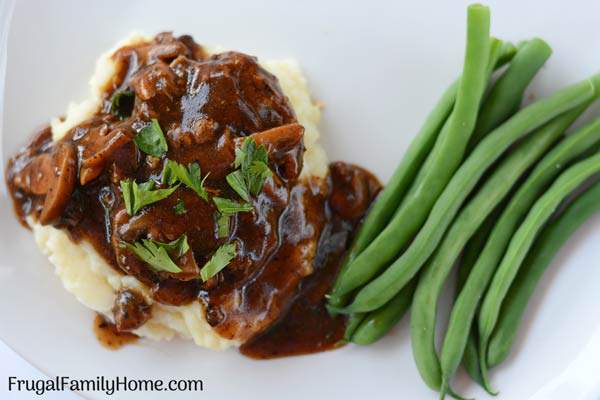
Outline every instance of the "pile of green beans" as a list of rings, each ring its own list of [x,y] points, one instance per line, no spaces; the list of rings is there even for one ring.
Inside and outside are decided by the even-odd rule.
[[[437,200],[425,223],[407,250],[380,275],[360,290],[350,305],[339,311],[347,313],[372,311],[382,306],[404,287],[416,274],[434,251],[466,198],[486,170],[514,143],[553,118],[591,99],[595,92],[594,83],[589,79],[559,91],[548,97],[540,100],[519,111],[507,121],[488,135],[463,163]],[[594,78],[600,82],[600,75]]]
[[[489,235],[461,290],[452,310],[441,353],[442,370],[446,380],[450,379],[456,370],[468,339],[468,331],[464,328],[471,326],[477,307],[514,232],[520,222],[537,199],[545,190],[548,184],[572,161],[584,153],[587,149],[600,141],[600,121],[599,119],[560,141],[540,162],[530,174],[527,179],[518,189],[493,225],[493,229]],[[587,108],[589,102],[581,107],[575,109],[561,117],[567,126],[572,122]]]
[[[567,113],[552,121],[529,136],[511,153],[502,161],[471,200],[461,210],[420,277],[418,286],[413,299],[411,325],[412,341],[414,357],[420,372],[426,383],[434,389],[445,392],[447,384],[443,381],[435,347],[435,326],[438,297],[451,269],[467,242],[487,217],[503,199],[520,176],[541,157],[577,117]]]
[[[600,117],[570,134],[564,133],[600,95],[600,73],[520,108],[526,89],[550,56],[552,50],[542,39],[536,38],[522,42],[517,46],[490,36],[490,13],[487,7],[476,4],[468,7],[466,47],[462,75],[448,88],[429,115],[388,184],[377,198],[358,230],[328,297],[328,309],[333,313],[349,315],[344,340],[362,345],[374,343],[392,329],[410,308],[411,314],[411,342],[417,368],[426,384],[441,395],[462,398],[451,389],[451,381],[462,361],[470,376],[493,395],[487,371],[507,358],[520,321],[536,285],[553,256],[572,233],[600,207],[600,181],[574,198],[592,180],[600,180]],[[456,263],[459,267],[456,297],[439,352],[435,341],[438,299]],[[556,211],[570,199],[571,203],[561,214]]]
[[[514,283],[511,287],[502,306],[502,310],[492,337],[490,341],[487,356],[487,362],[489,366],[495,366],[505,360],[509,353],[522,318],[529,300],[532,295],[537,284],[556,254],[578,228],[592,216],[600,210],[600,182],[596,182],[593,186],[570,204],[566,210],[562,213],[543,230],[525,259]]]
[[[480,340],[479,347],[480,366],[484,383],[489,388],[487,381],[487,345],[499,316],[500,308],[505,297],[524,258],[540,230],[563,200],[588,179],[600,172],[600,152],[585,160],[578,163],[564,172],[534,205],[513,236],[502,260],[495,273],[491,283],[482,302],[478,322]]]

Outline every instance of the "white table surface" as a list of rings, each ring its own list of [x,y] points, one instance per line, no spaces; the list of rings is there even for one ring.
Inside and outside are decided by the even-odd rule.
[[[81,397],[71,392],[48,392],[42,397],[36,395],[35,393],[8,391],[8,382],[9,376],[15,376],[20,379],[43,379],[48,377],[31,365],[0,340],[0,398],[10,400],[21,400],[37,398],[42,398],[46,400],[81,400]]]
[[[4,156],[14,151],[33,126],[63,112],[69,100],[82,100],[96,55],[133,29],[151,33],[170,28],[192,34],[203,43],[219,44],[268,58],[294,57],[300,61],[315,96],[327,106],[322,123],[323,140],[331,159],[348,160],[367,167],[386,181],[441,89],[459,73],[464,42],[464,12],[468,0],[451,2],[440,0],[393,2],[386,0],[355,2],[309,0],[301,2],[275,0],[199,2],[172,0],[165,9],[163,1],[0,0],[0,5],[18,4],[11,26],[14,53],[0,60],[6,62],[10,102],[4,111],[3,142]],[[214,354],[179,340],[165,345],[154,343],[131,346],[118,353],[106,352],[97,342],[90,328],[91,314],[65,291],[40,252],[33,251],[30,233],[19,228],[8,207],[0,210],[0,233],[1,277],[0,335],[21,354],[51,374],[60,373],[88,377],[109,372],[113,375],[125,375],[137,370],[142,377],[199,376],[210,384],[208,393],[176,396],[195,400],[245,398],[328,399],[436,399],[436,395],[422,383],[413,361],[407,319],[390,336],[368,348],[351,347],[331,353],[259,363],[240,357],[235,351]],[[503,391],[497,400],[597,400],[600,392],[600,314],[598,310],[600,271],[597,267],[600,214],[573,237],[543,279],[526,317],[529,323],[519,332],[518,347],[511,359],[494,371],[494,380]],[[492,6],[494,35],[513,41],[540,35],[549,41],[556,52],[534,84],[531,92],[539,97],[597,71],[600,65],[600,43],[597,23],[600,7],[598,0],[546,0],[484,0]],[[64,393],[45,395],[7,393],[8,375],[40,377],[44,376],[0,345],[0,399],[77,399]],[[149,400],[148,393],[127,393],[127,399]],[[0,36],[8,33],[8,25],[0,19]],[[348,57],[367,53],[378,57]],[[106,399],[100,392],[89,397]]]

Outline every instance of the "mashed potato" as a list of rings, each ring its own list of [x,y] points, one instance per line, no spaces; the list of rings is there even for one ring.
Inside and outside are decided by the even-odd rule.
[[[112,308],[117,291],[122,288],[133,288],[144,295],[148,304],[152,304],[152,318],[140,328],[134,331],[137,335],[155,340],[170,339],[176,336],[193,339],[197,345],[217,350],[240,345],[239,342],[222,338],[206,321],[203,307],[198,301],[184,306],[170,306],[154,302],[150,295],[149,289],[134,277],[121,274],[113,269],[95,250],[91,244],[85,242],[77,244],[70,240],[65,232],[50,226],[43,226],[30,221],[36,243],[47,256],[53,265],[65,288],[75,296],[83,305],[112,319]],[[317,142],[319,137],[317,127],[320,117],[319,107],[311,101],[306,80],[296,62],[291,60],[261,62],[263,66],[277,77],[284,93],[290,100],[299,121],[305,128],[304,144],[306,148],[302,176],[324,176],[327,172],[327,159],[323,149]],[[114,50],[106,53],[98,61],[95,73],[90,82],[91,90],[91,98],[82,102],[69,104],[65,119],[54,119],[51,124],[54,139],[58,140],[72,128],[94,114],[101,104],[102,87],[115,72],[115,66],[110,57]],[[148,40],[145,36],[135,34],[118,44],[115,49],[128,44],[133,44]]]

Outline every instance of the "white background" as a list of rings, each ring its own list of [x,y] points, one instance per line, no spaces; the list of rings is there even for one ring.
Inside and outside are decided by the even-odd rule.
[[[460,70],[464,44],[465,1],[350,2],[346,1],[168,1],[87,1],[43,1],[19,0],[9,32],[7,70],[2,123],[2,165],[35,128],[63,112],[68,101],[84,99],[96,56],[135,28],[148,33],[169,29],[193,34],[200,43],[219,44],[267,58],[297,58],[305,70],[315,97],[325,104],[322,125],[323,141],[332,159],[348,160],[366,166],[386,180],[435,101]],[[212,399],[319,398],[436,399],[421,381],[412,361],[406,318],[390,336],[368,348],[349,347],[330,353],[265,362],[250,361],[233,352],[216,354],[180,341],[167,344],[141,342],[117,352],[107,352],[96,343],[91,330],[92,315],[63,290],[44,257],[34,249],[31,236],[14,221],[5,193],[0,200],[0,338],[47,373],[85,377],[101,374],[149,377],[203,377],[209,390],[201,395]],[[600,393],[600,305],[598,254],[600,239],[600,215],[580,230],[558,256],[536,294],[512,356],[493,372],[494,383],[502,391],[498,399],[597,400]],[[538,35],[550,42],[556,53],[532,86],[530,93],[537,97],[600,70],[600,2],[575,0],[502,1],[491,1],[493,35],[514,41]],[[486,398],[460,375],[455,388],[465,394]],[[1,352],[0,364],[14,368]],[[142,394],[112,398],[150,398]]]
[[[24,400],[36,397],[34,394],[25,392],[18,392],[14,389],[11,391],[8,390],[8,377],[13,376],[22,379],[46,379],[46,376],[31,365],[8,347],[4,343],[0,341],[0,378],[2,382],[0,386],[0,398],[12,400]],[[48,392],[43,398],[49,400],[80,400],[82,397],[70,392]]]

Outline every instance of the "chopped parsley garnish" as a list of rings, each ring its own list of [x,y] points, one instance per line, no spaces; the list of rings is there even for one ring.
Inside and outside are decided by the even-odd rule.
[[[162,183],[164,184],[173,185],[180,182],[189,188],[195,191],[197,195],[206,201],[208,200],[208,193],[204,187],[204,183],[208,176],[208,173],[202,180],[200,167],[198,163],[190,163],[187,167],[172,160],[167,159],[164,165],[162,176]]]
[[[185,214],[187,211],[185,204],[182,199],[178,199],[176,205],[172,208],[174,208],[175,214],[180,215]]]
[[[164,271],[173,273],[177,273],[182,271],[174,262],[171,256],[178,258],[184,255],[189,249],[189,245],[187,241],[187,236],[184,234],[177,239],[168,243],[164,243],[149,239],[145,239],[132,243],[120,242],[119,247],[127,249],[134,253],[140,259],[148,264],[157,271]]]
[[[245,201],[249,201],[250,195],[258,195],[262,189],[265,180],[270,177],[272,173],[268,166],[268,153],[266,147],[262,145],[257,145],[253,138],[247,137],[244,141],[241,147],[237,148],[234,162],[234,166],[239,169],[229,174],[226,179],[233,190]]]
[[[234,243],[229,243],[223,245],[219,247],[208,262],[204,265],[200,271],[200,277],[202,281],[206,281],[214,276],[223,269],[236,257],[237,253],[236,244]]]
[[[174,186],[166,189],[154,189],[155,183],[151,180],[138,184],[134,180],[126,179],[120,182],[120,186],[122,193],[126,209],[129,215],[134,215],[144,207],[164,199],[168,197],[177,189],[179,185]]]
[[[221,214],[227,214],[232,215],[239,212],[248,212],[253,210],[252,204],[246,203],[238,203],[229,199],[218,197],[213,197],[213,201],[217,207],[217,208]]]
[[[168,146],[162,130],[157,120],[156,119],[152,119],[150,124],[142,128],[135,137],[134,141],[138,148],[145,153],[156,157],[160,157],[167,152]]]
[[[223,214],[216,212],[218,213],[215,213],[217,224],[217,234],[218,238],[224,238],[229,236],[230,226],[230,219],[231,215],[229,214]]]
[[[133,187],[133,182],[128,179],[120,181],[120,186],[125,206],[127,212],[130,216],[134,214]]]
[[[255,161],[250,164],[246,173],[246,180],[247,186],[250,192],[255,196],[259,194],[262,189],[263,185],[267,178],[271,177],[272,173],[267,164],[259,161]]]
[[[133,110],[135,98],[134,92],[128,89],[124,89],[126,90],[121,90],[114,93],[112,99],[110,112],[117,117],[122,120],[127,118],[131,116]]]
[[[250,203],[238,203],[229,199],[218,197],[213,197],[213,201],[217,208],[218,212],[216,213],[217,227],[217,234],[219,238],[223,238],[229,236],[229,225],[231,216],[239,212],[249,212],[254,209]]]
[[[249,190],[245,182],[245,180],[241,170],[236,170],[226,176],[226,179],[231,188],[245,201],[250,201],[250,195]]]
[[[266,163],[268,162],[268,153],[266,147],[262,145],[257,146],[255,140],[251,137],[247,137],[242,144],[243,145],[235,150],[235,155],[234,166],[243,170],[247,170],[252,163],[256,161]]]

